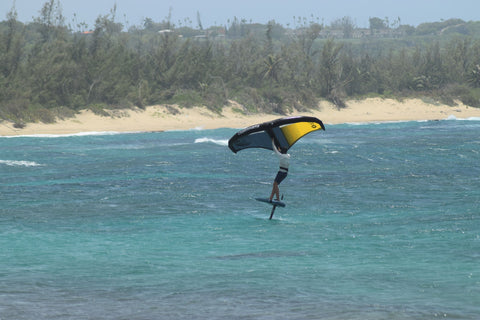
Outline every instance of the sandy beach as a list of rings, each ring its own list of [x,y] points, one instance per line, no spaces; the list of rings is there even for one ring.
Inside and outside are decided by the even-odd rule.
[[[60,120],[53,124],[35,123],[28,123],[24,129],[14,128],[13,124],[5,121],[0,122],[0,136],[34,135],[51,134],[57,135],[90,132],[140,132],[174,130],[185,130],[197,128],[207,129],[224,128],[242,128],[257,123],[271,120],[283,116],[268,114],[246,114],[241,106],[232,101],[230,106],[224,108],[222,114],[217,114],[203,107],[185,108],[173,107],[177,112],[172,113],[172,107],[168,108],[161,105],[147,107],[146,109],[118,110],[109,111],[111,116],[99,116],[88,110],[82,111],[73,118]],[[339,110],[329,102],[321,102],[317,110],[306,112],[294,112],[287,116],[305,115],[316,116],[326,124],[402,121],[421,120],[440,120],[452,117],[459,119],[480,118],[480,108],[474,108],[459,104],[455,106],[437,105],[427,103],[419,99],[409,99],[401,102],[391,99],[370,98],[363,100],[352,100],[347,102],[347,108]]]

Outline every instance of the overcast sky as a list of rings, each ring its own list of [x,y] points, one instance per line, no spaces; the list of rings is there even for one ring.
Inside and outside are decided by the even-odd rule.
[[[141,25],[143,20],[148,17],[159,23],[168,16],[170,8],[172,13],[171,22],[178,26],[180,22],[185,25],[185,19],[191,19],[190,27],[197,27],[197,13],[198,11],[203,27],[214,25],[225,25],[235,17],[251,22],[266,23],[272,19],[285,26],[294,26],[294,17],[318,18],[320,23],[328,24],[337,19],[348,15],[358,27],[369,27],[368,21],[370,17],[388,18],[392,21],[400,17],[402,24],[408,24],[416,26],[423,22],[433,22],[451,18],[460,18],[466,21],[480,21],[480,0],[299,0],[293,1],[287,0],[159,0],[59,0],[67,23],[73,25],[74,14],[76,14],[76,22],[85,22],[92,28],[95,20],[100,15],[108,15],[116,3],[117,8],[116,21],[128,26]],[[0,0],[0,20],[4,21],[14,2],[19,21],[28,22],[38,16],[43,5],[48,0]]]

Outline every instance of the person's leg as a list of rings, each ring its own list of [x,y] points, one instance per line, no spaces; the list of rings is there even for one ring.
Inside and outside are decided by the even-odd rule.
[[[277,200],[278,198],[279,191],[276,191],[279,189],[278,186],[277,182],[275,180],[273,183],[272,191],[269,199],[270,199],[271,202],[272,200],[274,195],[277,194]]]
[[[278,183],[275,182],[276,186],[276,191],[275,189],[276,193],[275,191],[276,195],[276,200],[279,201],[280,199],[279,191],[279,187]]]

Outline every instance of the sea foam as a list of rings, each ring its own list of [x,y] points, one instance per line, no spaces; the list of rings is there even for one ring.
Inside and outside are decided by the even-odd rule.
[[[7,160],[0,160],[0,165],[15,166],[22,166],[29,167],[42,166],[42,165],[32,161],[25,161]]]
[[[445,120],[450,120],[467,121],[480,121],[480,117],[476,117],[460,118],[455,117],[457,116],[452,115],[448,116]]]
[[[213,143],[222,146],[227,146],[228,144],[228,140],[224,139],[215,139],[204,137],[203,138],[199,138],[195,139],[195,143]]]
[[[0,138],[51,138],[72,137],[94,136],[105,135],[114,135],[130,133],[139,133],[137,132],[123,132],[107,131],[103,131],[95,132],[97,131],[93,131],[91,132],[83,132],[68,134],[37,134],[27,135],[5,136],[0,136]]]

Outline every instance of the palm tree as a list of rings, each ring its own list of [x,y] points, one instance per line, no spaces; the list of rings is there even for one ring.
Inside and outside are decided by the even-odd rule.
[[[278,75],[280,68],[281,61],[282,59],[274,54],[269,54],[265,60],[264,61],[265,70],[266,70],[263,77],[264,79],[266,78],[270,79],[271,84],[273,81],[278,82]]]

